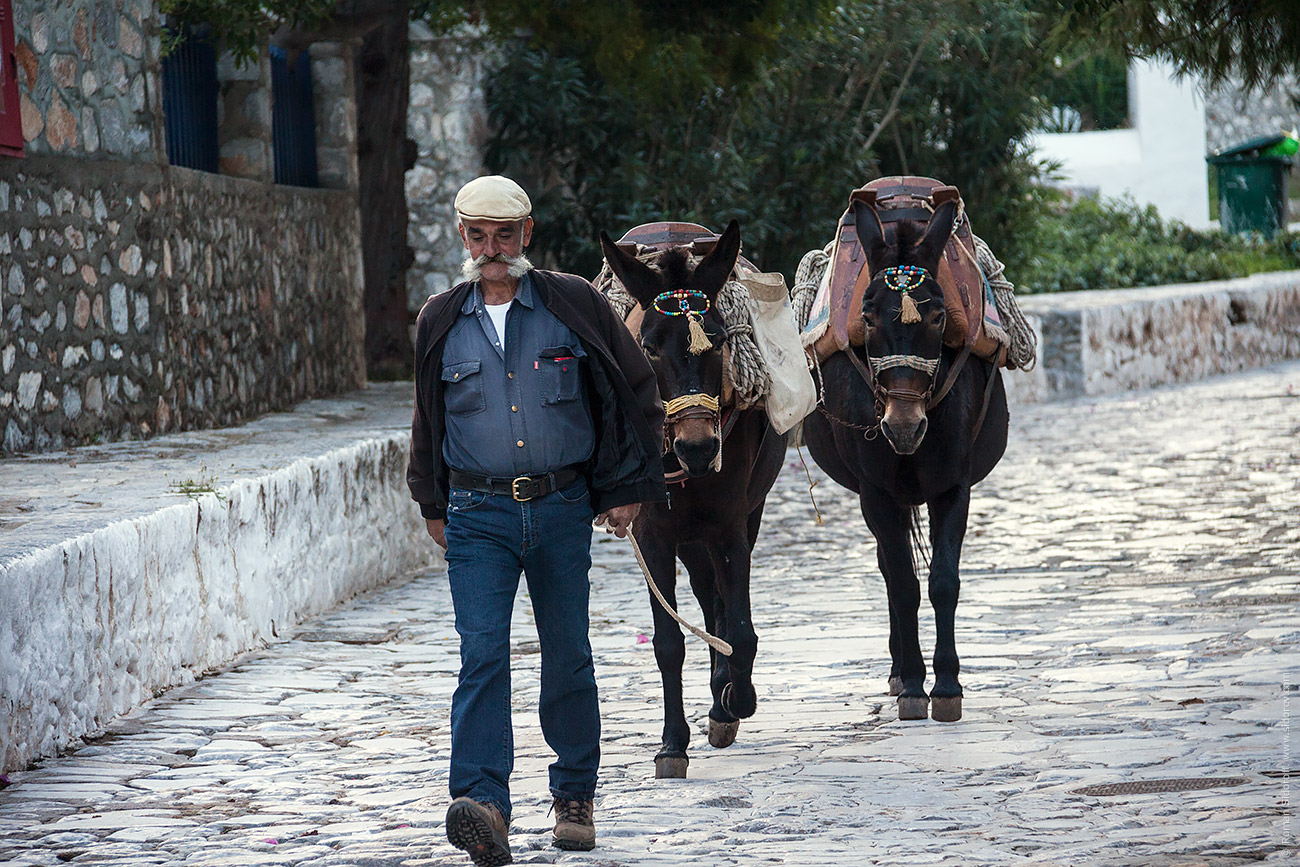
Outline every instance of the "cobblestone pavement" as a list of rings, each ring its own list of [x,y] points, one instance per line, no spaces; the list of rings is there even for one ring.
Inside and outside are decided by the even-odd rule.
[[[816,525],[796,454],[771,497],[754,578],[760,709],[728,750],[713,750],[702,735],[707,705],[704,645],[690,640],[686,699],[697,729],[687,781],[654,781],[652,761],[661,725],[659,682],[650,645],[647,595],[625,543],[600,535],[593,570],[593,638],[604,708],[604,761],[597,810],[599,846],[592,854],[550,850],[545,747],[536,724],[537,647],[523,590],[516,613],[514,709],[519,747],[512,838],[517,862],[604,865],[739,864],[1177,864],[1300,864],[1294,807],[1300,675],[1300,365],[1288,365],[1189,387],[1016,411],[1009,456],[975,495],[957,629],[967,698],[962,722],[900,722],[884,688],[888,671],[883,583],[853,498],[812,470],[826,524]],[[332,867],[469,863],[443,837],[450,695],[455,682],[456,648],[444,578],[435,572],[375,593],[306,626],[294,639],[244,657],[220,673],[172,691],[111,725],[104,738],[22,773],[0,795],[0,856],[18,864],[99,863]],[[1078,790],[1120,782],[1158,790],[1114,795]],[[1159,782],[1185,777],[1212,787],[1179,792]],[[932,641],[932,619],[924,608],[923,633]]]

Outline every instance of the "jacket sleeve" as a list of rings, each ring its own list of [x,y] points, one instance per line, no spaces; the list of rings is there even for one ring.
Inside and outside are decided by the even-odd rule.
[[[592,287],[599,330],[607,342],[612,356],[632,395],[632,405],[623,408],[626,415],[639,414],[644,418],[648,439],[629,431],[631,443],[639,443],[644,460],[636,462],[638,469],[609,490],[593,492],[593,505],[598,512],[633,503],[661,502],[667,499],[659,450],[663,437],[664,411],[658,391],[655,372],[635,339],[604,298]]]
[[[427,317],[430,312],[427,307],[420,317],[415,350],[415,395],[407,482],[413,499],[419,503],[423,518],[445,520],[446,514],[447,488],[446,472],[441,457],[441,418],[432,418],[431,413],[439,412],[441,407],[432,406],[439,394],[430,378],[438,374],[433,365],[423,363],[428,347],[431,328]]]

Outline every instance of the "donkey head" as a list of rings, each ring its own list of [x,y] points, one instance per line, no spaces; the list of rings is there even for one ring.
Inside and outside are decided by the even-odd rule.
[[[687,251],[679,248],[662,252],[649,264],[620,249],[603,231],[601,235],[602,251],[614,274],[637,302],[643,314],[638,335],[643,349],[656,372],[659,392],[667,410],[665,451],[672,450],[690,477],[704,476],[716,462],[721,448],[720,418],[723,382],[723,347],[726,337],[725,325],[715,301],[734,269],[740,247],[740,228],[734,219],[722,234],[714,248],[692,269]]]
[[[878,403],[884,402],[880,428],[898,455],[913,454],[920,445],[927,429],[926,406],[935,386],[942,351],[945,317],[942,288],[936,279],[937,268],[953,226],[957,203],[953,200],[940,205],[924,228],[910,221],[894,222],[888,236],[872,206],[856,200],[853,206],[858,237],[865,252],[872,279],[865,292],[862,311],[866,327],[865,348]]]

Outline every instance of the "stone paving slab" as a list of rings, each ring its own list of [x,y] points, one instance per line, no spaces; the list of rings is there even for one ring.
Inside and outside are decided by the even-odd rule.
[[[1300,700],[1300,472],[1300,365],[1291,364],[1196,385],[1015,411],[1009,455],[974,496],[957,627],[967,698],[960,723],[900,722],[884,688],[888,668],[884,588],[854,498],[811,468],[825,524],[816,524],[796,452],[770,500],[753,581],[759,711],[728,750],[706,745],[706,648],[688,644],[686,699],[695,730],[689,780],[655,781],[652,760],[661,727],[660,684],[650,644],[647,594],[625,542],[598,535],[593,572],[593,638],[604,718],[602,781],[597,801],[598,849],[588,854],[550,849],[545,767],[551,758],[536,724],[539,655],[524,590],[516,609],[514,718],[518,747],[512,839],[516,863],[615,865],[744,864],[831,865],[1288,865],[1300,863],[1294,795],[1300,768],[1295,730]],[[0,793],[0,859],[13,864],[268,865],[387,867],[469,863],[443,837],[450,696],[455,684],[456,646],[444,573],[433,571],[373,593],[305,626],[299,636],[246,656],[216,675],[167,693],[115,722],[98,742],[20,773]],[[1086,794],[1085,787],[1188,779],[1214,787],[1142,794]],[[380,644],[329,639],[392,628],[397,631]],[[923,641],[932,642],[933,617],[923,608]]]

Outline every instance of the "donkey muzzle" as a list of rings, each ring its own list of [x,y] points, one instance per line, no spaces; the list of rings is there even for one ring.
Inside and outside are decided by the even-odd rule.
[[[911,455],[918,449],[924,438],[928,425],[924,400],[911,400],[889,399],[886,403],[885,412],[881,422],[881,430],[893,449],[900,455]]]

